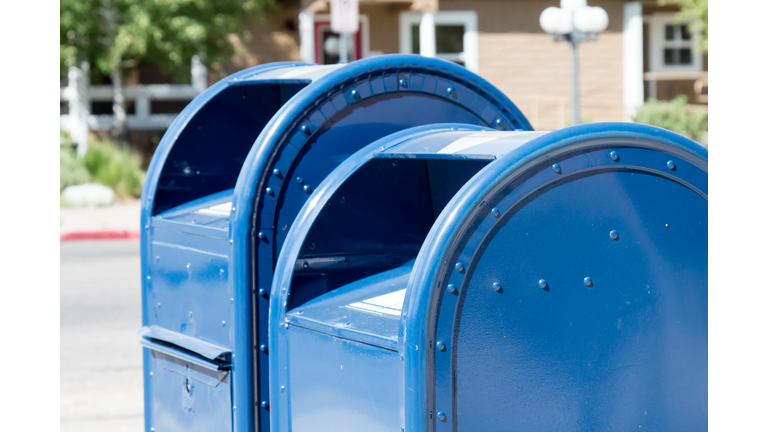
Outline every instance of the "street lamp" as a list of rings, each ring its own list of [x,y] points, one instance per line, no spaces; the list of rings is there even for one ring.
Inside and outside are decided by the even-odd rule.
[[[572,92],[572,124],[580,124],[578,77],[578,61],[577,46],[580,42],[596,40],[598,34],[607,28],[609,19],[605,10],[599,7],[593,7],[587,6],[587,0],[561,0],[560,7],[547,7],[540,16],[540,24],[543,30],[549,34],[557,41],[569,41],[572,46],[572,77],[573,81]]]

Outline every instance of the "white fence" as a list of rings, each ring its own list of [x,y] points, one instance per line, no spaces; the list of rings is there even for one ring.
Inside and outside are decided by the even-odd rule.
[[[178,114],[151,113],[152,101],[190,101],[207,88],[207,70],[198,57],[194,56],[191,65],[192,84],[143,84],[123,87],[125,99],[134,101],[135,114],[127,114],[126,119],[126,127],[130,130],[160,130],[168,128]],[[77,146],[79,155],[84,155],[87,150],[88,132],[113,129],[114,116],[110,114],[95,115],[91,114],[91,101],[104,101],[111,102],[113,98],[113,89],[110,85],[90,86],[83,70],[78,68],[70,68],[68,75],[68,86],[60,89],[60,100],[68,102],[68,114],[60,115],[60,129],[69,132]]]

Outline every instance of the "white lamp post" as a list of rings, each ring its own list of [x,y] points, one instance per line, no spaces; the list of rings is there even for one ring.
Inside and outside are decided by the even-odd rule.
[[[561,0],[561,7],[547,7],[540,16],[540,24],[543,30],[548,33],[557,41],[569,41],[572,46],[573,68],[572,77],[573,81],[572,92],[572,124],[580,124],[578,77],[578,62],[577,45],[584,41],[596,40],[598,34],[607,28],[609,19],[605,10],[599,7],[593,7],[587,6],[587,0]]]

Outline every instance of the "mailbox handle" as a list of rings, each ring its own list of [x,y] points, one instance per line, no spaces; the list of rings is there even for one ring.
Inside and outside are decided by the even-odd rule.
[[[211,370],[218,372],[229,371],[231,368],[231,363],[228,361],[216,362],[210,361],[181,348],[166,344],[152,339],[142,338],[140,343],[143,346],[170,356],[175,357],[192,364]]]
[[[225,371],[231,369],[231,350],[190,336],[172,331],[156,326],[145,326],[137,333],[142,336],[141,344],[146,347],[200,366],[209,369],[219,371]]]

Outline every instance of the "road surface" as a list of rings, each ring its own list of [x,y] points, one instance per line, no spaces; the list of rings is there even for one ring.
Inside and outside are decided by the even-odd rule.
[[[60,327],[61,337],[61,432],[126,431],[136,432],[143,430],[143,396],[141,348],[136,333],[141,327],[141,307],[139,242],[134,240],[61,241],[60,251],[61,275]]]

